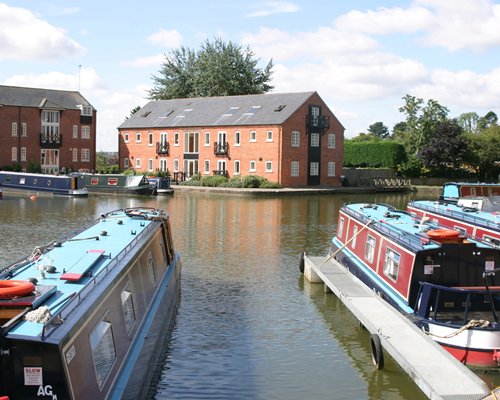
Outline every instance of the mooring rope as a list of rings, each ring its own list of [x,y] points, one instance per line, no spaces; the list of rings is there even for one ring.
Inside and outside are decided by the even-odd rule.
[[[470,320],[468,323],[455,331],[447,335],[443,336],[437,335],[430,332],[424,331],[427,335],[439,338],[450,338],[456,336],[462,332],[469,329],[476,328],[481,328],[486,327],[490,325],[490,322],[486,320]]]

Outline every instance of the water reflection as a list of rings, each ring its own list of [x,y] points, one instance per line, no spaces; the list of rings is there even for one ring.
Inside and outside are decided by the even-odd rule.
[[[360,329],[355,319],[334,295],[323,293],[322,285],[312,285],[303,281],[298,269],[298,255],[304,250],[311,254],[326,254],[331,238],[335,231],[338,209],[345,201],[384,202],[403,208],[412,197],[424,198],[415,194],[296,196],[279,198],[241,197],[203,193],[176,193],[173,197],[131,198],[112,196],[92,196],[87,199],[47,198],[32,201],[27,198],[5,196],[0,202],[0,265],[4,265],[31,252],[34,246],[47,243],[93,219],[102,213],[119,208],[143,206],[167,209],[171,218],[175,245],[182,255],[183,263],[181,301],[174,327],[163,349],[156,379],[151,389],[150,398],[163,399],[302,399],[306,398],[365,399],[393,399],[420,398],[420,391],[393,361],[386,360],[386,369],[376,372],[371,364],[367,333]],[[427,198],[437,197],[435,192]]]

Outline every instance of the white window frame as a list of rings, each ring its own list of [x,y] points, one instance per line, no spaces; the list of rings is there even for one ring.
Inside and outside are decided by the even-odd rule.
[[[319,141],[320,137],[319,133],[311,133],[310,136],[310,146],[313,147],[319,147],[320,139]]]
[[[136,132],[136,137],[135,142],[137,143],[141,143],[142,141],[141,133],[140,132]]]
[[[241,132],[239,131],[235,131],[235,139],[234,146],[240,146],[241,140]]]
[[[353,231],[351,239],[351,248],[354,249],[355,249],[358,233],[358,226],[354,226],[353,229]]]
[[[251,160],[249,163],[249,172],[256,172],[256,162],[255,160]]]
[[[344,217],[340,217],[337,229],[337,237],[341,238],[342,237],[345,220]]]
[[[328,142],[328,149],[335,149],[336,147],[336,138],[335,134],[331,133],[329,133],[327,138]]]
[[[257,132],[255,130],[251,130],[253,131],[250,131],[250,140],[248,141],[252,142],[256,142],[257,140]]]
[[[136,169],[140,169],[141,167],[141,160],[140,158],[136,158],[135,167]]]
[[[17,147],[12,147],[11,152],[11,161],[18,161],[17,152]]]
[[[148,132],[148,146],[154,146],[154,136],[153,132]]]
[[[148,172],[153,172],[154,168],[153,159],[148,159]]]
[[[397,252],[388,247],[387,246],[386,253],[384,259],[384,264],[383,269],[384,275],[396,283],[398,276],[399,272],[399,268],[401,260],[401,255]]]
[[[17,122],[12,122],[11,129],[11,136],[13,137],[17,137],[18,135],[18,126]]]
[[[265,172],[269,173],[272,172],[272,161],[266,161],[265,164]]]
[[[234,170],[233,174],[236,175],[240,175],[241,173],[240,165],[241,166],[240,160],[235,160],[234,163]]]
[[[374,259],[375,250],[376,246],[376,241],[375,237],[374,237],[369,234],[368,234],[366,243],[365,248],[365,258],[368,262],[372,263]]]
[[[173,145],[175,146],[179,146],[180,144],[180,133],[178,132],[174,132],[174,140]]]
[[[72,151],[72,162],[78,162],[78,148],[73,148]]]
[[[298,177],[300,172],[300,165],[299,161],[292,161],[291,164],[291,176],[294,177]]]
[[[204,173],[205,175],[209,175],[210,173],[210,160],[204,160]]]
[[[24,122],[22,123],[21,124],[21,135],[22,137],[26,137],[28,136],[27,131],[27,124],[28,123]]]
[[[292,131],[291,136],[291,147],[300,147],[300,132],[298,131]]]
[[[206,147],[210,146],[210,132],[206,131],[204,135],[204,146],[206,146]]]
[[[129,134],[128,132],[124,132],[123,136],[125,144],[126,143],[130,142],[129,141]]]
[[[21,147],[20,150],[20,155],[21,161],[27,161],[27,151],[26,147]]]
[[[93,111],[91,106],[87,105],[82,105],[81,110],[81,115],[84,116],[92,116],[92,111]]]
[[[330,177],[334,177],[336,173],[335,162],[331,162],[330,160],[327,165],[327,175]]]
[[[266,142],[273,142],[273,132],[272,130],[268,130],[266,134]]]
[[[78,125],[73,125],[72,132],[72,138],[77,139],[78,137]]]
[[[179,161],[178,159],[174,159],[174,166],[173,168],[174,172],[179,172]]]
[[[317,162],[311,162],[310,165],[310,176],[319,176],[319,163]]]
[[[81,151],[81,162],[90,162],[90,149],[86,148],[82,148]]]
[[[86,125],[82,126],[81,127],[81,138],[84,139],[90,139],[90,126]]]
[[[124,169],[126,169],[130,168],[130,162],[129,158],[124,158]]]

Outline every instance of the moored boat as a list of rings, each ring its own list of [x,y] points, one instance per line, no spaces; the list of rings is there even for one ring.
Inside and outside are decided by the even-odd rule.
[[[36,193],[41,194],[58,195],[80,197],[84,197],[88,195],[88,191],[85,187],[84,180],[80,174],[60,175],[41,174],[5,171],[0,171],[0,184],[5,191]]]
[[[86,187],[89,192],[121,194],[138,195],[157,195],[157,189],[156,184],[149,181],[148,178],[142,175],[105,174],[89,174],[85,173],[83,175]]]
[[[171,182],[169,178],[167,177],[148,177],[149,182],[150,182],[156,185],[156,190],[158,195],[172,195],[174,194],[174,190],[171,186]]]
[[[460,199],[468,197],[485,196],[500,196],[500,183],[484,183],[478,182],[474,183],[470,182],[448,182],[443,185],[443,189],[439,199],[448,202],[456,202]]]
[[[482,197],[466,197],[460,198],[457,202],[420,200],[410,201],[407,206],[407,210],[414,216],[421,219],[429,219],[442,226],[459,231],[463,234],[486,241],[500,249],[500,196],[484,196]]]
[[[180,256],[174,249],[168,215],[164,211],[147,208],[131,208],[102,214],[98,221],[65,238],[34,249],[30,256],[0,270],[0,396],[8,396],[12,399],[32,399],[46,396],[59,399],[110,399],[143,397],[160,353],[158,348],[162,343],[175,314],[179,299],[181,269]]]
[[[500,311],[500,277],[496,275],[500,260],[500,251],[487,243],[471,239],[458,232],[412,216],[410,213],[380,204],[353,203],[344,205],[340,210],[336,236],[332,239],[330,255],[353,274],[416,324],[426,333],[462,362],[470,367],[497,368],[500,364],[500,326],[496,309]]]

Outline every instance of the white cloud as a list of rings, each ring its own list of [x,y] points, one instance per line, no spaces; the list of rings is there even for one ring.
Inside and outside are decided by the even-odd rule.
[[[384,34],[397,33],[413,33],[429,26],[433,22],[434,17],[431,11],[423,7],[415,7],[404,9],[398,7],[396,8],[380,8],[375,11],[370,10],[363,12],[356,10],[351,11],[337,18],[334,23],[335,27],[343,31],[349,31],[361,33]]]
[[[158,66],[162,65],[165,60],[165,55],[163,54],[158,54],[150,56],[144,57],[134,59],[134,60],[122,62],[121,65],[125,66],[136,67],[143,67]]]
[[[290,2],[286,1],[276,1],[269,0],[251,6],[256,10],[246,15],[248,17],[262,17],[271,15],[276,14],[297,12],[300,8],[298,6]]]
[[[180,47],[182,43],[182,36],[176,29],[170,30],[166,30],[162,28],[157,32],[147,37],[147,40],[153,43],[169,48],[173,48]]]
[[[27,9],[11,7],[4,3],[0,3],[0,59],[11,59],[27,61],[46,60],[52,60],[70,56],[76,56],[84,54],[84,48],[75,41],[67,36],[64,30],[53,26],[36,16]]]

